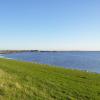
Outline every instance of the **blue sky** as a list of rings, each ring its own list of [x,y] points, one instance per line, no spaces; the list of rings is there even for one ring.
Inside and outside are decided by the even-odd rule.
[[[0,49],[30,49],[49,50],[100,50],[100,0],[0,0]]]

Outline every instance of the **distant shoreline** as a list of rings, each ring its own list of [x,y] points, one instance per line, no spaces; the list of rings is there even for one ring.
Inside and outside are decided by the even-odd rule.
[[[6,54],[13,53],[26,52],[38,52],[38,50],[0,50],[0,54]]]
[[[54,50],[54,51],[49,50],[51,51],[47,50],[0,50],[0,54],[5,54],[14,53],[27,52],[100,52],[100,51],[77,51],[79,50],[73,51],[75,50],[71,51],[73,50],[67,51],[68,50],[64,51],[58,51]]]

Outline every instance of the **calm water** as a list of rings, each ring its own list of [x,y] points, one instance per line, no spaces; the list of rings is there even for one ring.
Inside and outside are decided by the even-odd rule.
[[[24,53],[20,53],[6,54],[2,56],[18,60],[33,62],[36,62],[44,64],[54,65],[63,67],[68,68],[72,68],[76,69],[87,70],[92,72],[96,72],[100,73],[100,52],[22,52]]]

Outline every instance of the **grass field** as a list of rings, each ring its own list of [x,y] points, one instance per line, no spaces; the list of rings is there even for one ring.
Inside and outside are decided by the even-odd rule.
[[[93,73],[89,73],[82,71],[66,69],[62,68],[58,68],[46,65],[34,64],[26,62],[22,62],[11,60],[4,59],[0,59],[0,100],[100,100],[100,74]]]

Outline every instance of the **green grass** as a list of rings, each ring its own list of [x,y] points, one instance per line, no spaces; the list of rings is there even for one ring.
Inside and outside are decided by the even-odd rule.
[[[92,73],[88,73],[84,71],[75,70],[60,68],[58,68],[46,65],[34,64],[25,62],[13,61],[15,60],[0,59],[0,100],[100,100],[100,74]]]

